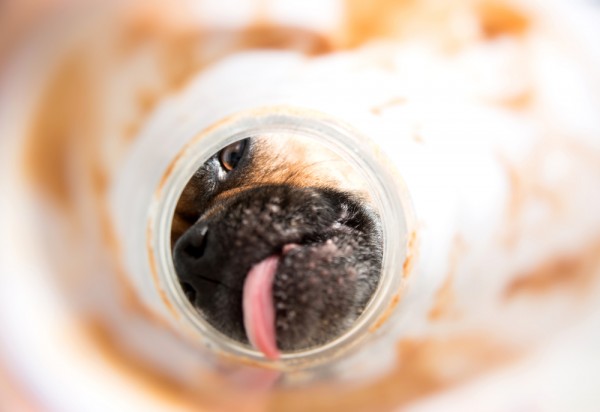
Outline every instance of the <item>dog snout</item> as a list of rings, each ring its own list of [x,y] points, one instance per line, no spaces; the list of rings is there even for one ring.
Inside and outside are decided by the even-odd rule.
[[[200,226],[195,225],[179,239],[174,250],[174,262],[178,275],[181,280],[181,284],[183,291],[187,298],[191,303],[196,304],[199,292],[199,286],[192,276],[193,269],[199,260],[204,256],[208,242],[208,226],[204,225]]]
[[[260,321],[247,323],[243,303],[256,313],[258,305],[246,287],[246,281],[253,268],[262,266],[266,259],[277,259],[270,286],[259,282],[259,289],[272,296],[276,346],[282,350],[296,350],[322,344],[341,333],[359,315],[377,284],[381,261],[381,251],[377,217],[369,212],[368,208],[348,193],[323,188],[282,186],[261,186],[238,192],[205,212],[174,244],[173,260],[182,291],[188,299],[214,327],[229,337],[242,342],[248,342],[247,328],[259,327],[266,318],[254,317]]]
[[[194,225],[181,239],[175,249],[177,254],[182,255],[177,257],[187,261],[201,259],[204,255],[207,247],[209,234],[207,225]]]
[[[206,295],[210,295],[222,282],[216,270],[205,270],[199,273],[199,267],[206,267],[210,260],[210,233],[208,225],[204,224],[195,224],[183,235],[178,240],[173,250],[173,262],[184,293],[190,302],[197,306],[199,301],[206,301]]]

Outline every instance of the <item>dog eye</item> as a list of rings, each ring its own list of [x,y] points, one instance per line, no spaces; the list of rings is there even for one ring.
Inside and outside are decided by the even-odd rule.
[[[245,154],[248,139],[243,139],[227,146],[219,152],[219,160],[222,166],[226,171],[230,171],[236,168],[239,162]]]

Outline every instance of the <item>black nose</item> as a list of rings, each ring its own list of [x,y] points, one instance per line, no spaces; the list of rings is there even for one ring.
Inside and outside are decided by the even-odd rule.
[[[209,240],[209,231],[207,225],[194,225],[185,233],[179,239],[176,243],[173,250],[173,262],[184,293],[191,303],[196,303],[200,293],[206,292],[207,286],[210,290],[211,285],[206,285],[206,281],[210,280],[205,272],[204,278],[198,276],[199,270],[203,263]]]
[[[180,238],[175,247],[175,259],[182,258],[185,260],[196,260],[201,258],[204,256],[208,242],[209,233],[208,232],[208,226],[204,225],[194,225]]]
[[[227,334],[241,341],[245,341],[245,334],[242,321],[243,314],[241,305],[242,299],[241,287],[244,278],[236,279],[228,278],[223,269],[233,257],[231,248],[226,240],[230,237],[231,233],[225,233],[220,223],[223,219],[209,221],[199,220],[178,239],[173,248],[173,263],[181,288],[182,293],[187,299],[213,326]],[[243,269],[240,273],[244,275],[247,270]]]
[[[195,287],[191,284],[187,282],[183,282],[181,283],[182,289],[185,295],[190,302],[195,303],[197,298],[197,291]]]

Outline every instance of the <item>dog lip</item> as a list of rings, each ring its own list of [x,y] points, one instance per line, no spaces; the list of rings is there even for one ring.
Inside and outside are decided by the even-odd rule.
[[[289,243],[285,245],[284,245],[282,249],[282,254],[285,255],[290,252],[290,251],[299,247],[300,247],[300,245],[296,243]]]

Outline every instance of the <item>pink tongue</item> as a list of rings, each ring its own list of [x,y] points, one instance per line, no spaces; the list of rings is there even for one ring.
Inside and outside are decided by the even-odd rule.
[[[245,329],[251,344],[265,355],[268,359],[279,359],[279,352],[276,345],[275,326],[275,316],[272,293],[273,283],[279,260],[278,256],[274,255],[267,258],[255,265],[251,268],[244,283],[243,296],[243,307],[244,323]]]

